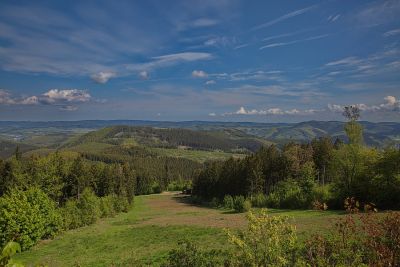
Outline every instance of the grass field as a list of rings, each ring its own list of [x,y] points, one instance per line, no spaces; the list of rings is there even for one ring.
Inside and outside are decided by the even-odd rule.
[[[184,158],[200,162],[204,162],[208,160],[225,160],[231,158],[229,157],[242,158],[246,156],[243,154],[229,153],[221,151],[213,151],[193,150],[185,149],[171,148],[165,149],[167,148],[151,148],[151,150],[157,154],[162,156],[175,157]]]
[[[187,204],[183,196],[171,193],[165,193],[157,195],[141,196],[136,197],[134,208],[127,213],[118,215],[114,218],[103,219],[94,225],[66,232],[53,240],[46,240],[41,242],[29,251],[24,252],[15,258],[28,265],[43,263],[49,266],[135,266],[146,265],[157,266],[167,257],[168,251],[175,247],[178,241],[186,238],[195,242],[201,247],[209,249],[215,248],[219,249],[227,247],[226,238],[222,228],[241,228],[246,226],[245,214],[236,214],[220,209],[213,209]],[[291,216],[301,236],[318,231],[323,231],[332,224],[333,220],[342,216],[339,212],[298,211],[276,210],[270,209],[271,214]]]

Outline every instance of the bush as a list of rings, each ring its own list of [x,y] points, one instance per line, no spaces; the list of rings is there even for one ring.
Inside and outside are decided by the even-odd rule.
[[[12,257],[17,253],[21,252],[21,248],[19,244],[15,242],[11,241],[10,241],[2,248],[0,256],[0,266],[8,266],[17,267],[21,267],[25,266],[21,264],[20,263],[13,260]]]
[[[68,200],[65,205],[61,210],[62,215],[64,220],[64,229],[73,229],[87,225],[95,223],[102,213],[101,208],[101,200],[94,193],[90,188],[85,188],[81,195],[79,199],[75,200]]]
[[[155,182],[154,184],[153,182],[151,189],[151,193],[156,194],[161,193],[162,191],[160,184]]]
[[[115,197],[116,196],[110,195],[106,195],[108,196],[101,197],[100,200],[100,205],[101,217],[103,218],[107,217],[111,217],[115,216],[116,212],[114,205]]]
[[[99,198],[94,194],[93,190],[89,188],[85,188],[77,202],[77,206],[79,210],[81,218],[82,224],[85,225],[89,225],[95,223],[100,216],[100,211]]]
[[[220,202],[218,198],[214,197],[213,197],[209,203],[210,206],[215,208],[219,207],[219,202]]]
[[[65,204],[60,210],[63,220],[63,226],[64,230],[75,229],[84,225],[81,219],[81,216],[80,211],[77,205],[77,201],[75,200],[69,199]]]
[[[170,251],[169,254],[167,263],[162,266],[169,267],[194,267],[219,266],[223,266],[223,263],[219,257],[218,257],[221,252],[213,250],[205,252],[198,249],[198,247],[190,241],[185,240],[178,243],[179,247]]]
[[[260,193],[255,196],[251,198],[251,202],[252,206],[257,207],[261,207],[259,208],[266,207],[267,207],[267,199],[266,195]]]
[[[225,209],[229,209],[230,210],[234,208],[234,203],[233,199],[231,195],[225,195],[223,200],[223,204]]]
[[[227,232],[230,243],[233,244],[233,253],[230,259],[230,266],[295,266],[297,249],[297,236],[295,231],[295,227],[290,224],[288,217],[274,216],[267,215],[266,210],[262,210],[260,215],[255,215],[250,211],[247,216],[248,222],[247,229],[239,234],[238,236],[228,231]]]
[[[25,191],[19,190],[14,190],[0,198],[0,242],[2,246],[11,240],[14,240],[21,245],[22,250],[26,250],[36,244],[41,239],[51,237],[61,230],[62,223],[60,215],[56,207],[56,203],[49,198],[44,192],[37,188],[31,188]]]
[[[234,210],[237,212],[245,212],[250,210],[251,208],[251,202],[248,200],[243,197],[245,196],[235,196],[234,199]]]
[[[129,209],[130,205],[128,199],[124,196],[113,196],[114,204],[114,208],[117,213],[120,212],[127,212]]]

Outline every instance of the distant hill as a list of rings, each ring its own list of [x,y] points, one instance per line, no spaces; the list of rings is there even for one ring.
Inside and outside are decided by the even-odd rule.
[[[229,129],[225,131],[207,131],[176,128],[160,128],[136,126],[112,126],[91,132],[72,139],[61,147],[72,147],[87,143],[100,143],[114,145],[135,144],[147,147],[172,148],[178,148],[202,150],[219,150],[227,152],[253,152],[257,150],[263,145],[267,144],[267,142],[254,136],[248,135],[240,131]]]
[[[24,153],[32,150],[37,149],[37,147],[32,145],[25,144],[18,142],[9,141],[5,140],[0,140],[0,158],[8,158],[15,154],[15,153],[17,146],[19,147],[19,151],[22,153]]]
[[[196,121],[171,122],[165,121],[118,120],[89,120],[83,121],[25,122],[0,121],[0,137],[9,141],[17,139],[27,144],[43,146],[50,146],[54,148],[58,146],[69,146],[74,142],[86,142],[90,140],[103,142],[105,138],[107,143],[113,142],[122,127],[139,127],[127,134],[135,136],[135,140],[145,145],[158,146],[191,146],[201,149],[216,149],[228,150],[240,147],[253,151],[263,142],[281,144],[291,141],[300,142],[307,142],[317,137],[326,136],[337,137],[346,140],[343,128],[345,123],[337,121],[310,121],[298,123],[264,123],[242,122],[218,122]],[[387,144],[400,143],[400,123],[390,122],[381,122],[377,123],[367,122],[361,122],[364,128],[364,138],[366,143],[371,146],[381,147]],[[179,135],[166,129],[186,129],[188,131],[179,131]],[[82,134],[98,130],[106,127],[106,129],[83,137]],[[148,127],[156,128],[150,131]]]

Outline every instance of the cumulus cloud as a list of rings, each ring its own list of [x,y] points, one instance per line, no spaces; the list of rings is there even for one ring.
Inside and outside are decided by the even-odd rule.
[[[107,71],[97,73],[92,75],[91,78],[94,81],[98,83],[103,84],[107,83],[111,78],[116,77],[116,73],[115,72]]]
[[[11,98],[11,94],[5,90],[0,89],[0,104],[15,104],[15,100]]]
[[[213,112],[208,114],[208,115],[212,117],[215,117],[216,115],[217,114]]]
[[[385,102],[381,104],[375,105],[368,105],[363,103],[353,104],[351,105],[358,107],[361,111],[368,112],[375,112],[382,111],[380,112],[388,111],[392,111],[399,112],[400,110],[400,101],[393,96],[387,96],[385,97],[384,98]],[[328,109],[333,112],[343,112],[343,110],[345,106],[344,105],[334,104],[328,104]]]
[[[206,78],[208,76],[207,73],[201,70],[194,70],[192,73],[192,77],[197,78]]]
[[[63,90],[57,89],[52,89],[42,95],[41,100],[41,101],[46,103],[67,102],[85,102],[89,101],[91,97],[89,93],[88,94],[85,90],[71,89],[67,89]]]
[[[306,110],[302,110],[294,109],[284,110],[280,108],[271,108],[263,110],[251,109],[253,110],[248,110],[243,107],[240,107],[236,112],[226,113],[222,114],[225,115],[306,115],[315,113],[317,110],[310,109]]]
[[[62,90],[58,89],[52,89],[42,94],[43,95],[24,97],[20,97],[12,96],[9,92],[0,89],[0,104],[9,105],[51,105],[60,106],[60,110],[70,111],[74,111],[78,109],[78,107],[72,104],[87,102],[91,100],[91,96],[88,92],[84,90],[74,89],[66,89]]]

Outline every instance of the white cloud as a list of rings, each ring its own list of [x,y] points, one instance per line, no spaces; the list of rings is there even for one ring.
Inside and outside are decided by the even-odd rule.
[[[208,114],[208,115],[212,117],[215,117],[216,115],[217,114],[213,112]]]
[[[299,43],[306,42],[308,41],[321,39],[330,36],[329,34],[321,34],[323,35],[314,36],[303,39],[295,40],[287,42],[272,43],[270,44],[265,45],[259,48],[259,50],[264,50],[262,49],[277,47],[290,45]]]
[[[111,78],[116,77],[116,73],[108,71],[100,72],[92,75],[91,78],[91,79],[98,83],[103,84],[107,83]]]
[[[399,112],[400,110],[400,101],[395,98],[397,97],[391,96],[386,96],[385,98],[384,96],[385,103],[376,105],[369,105],[362,103],[354,104],[350,104],[357,107],[362,111],[367,112],[385,112],[389,111]],[[343,112],[345,105],[333,104],[328,104],[328,109],[333,112]]]
[[[193,70],[192,75],[192,77],[197,78],[206,78],[208,76],[207,73],[201,70]]]
[[[330,22],[334,22],[342,16],[339,14],[335,15],[330,15],[327,20]]]
[[[90,94],[83,90],[73,89],[68,89],[62,90],[56,89],[52,89],[41,95],[37,96],[31,96],[23,98],[16,97],[4,90],[0,90],[0,104],[11,105],[51,105],[60,106],[60,109],[63,110],[72,111],[77,109],[76,105],[71,105],[71,103],[77,103],[88,102],[91,98]]]
[[[68,106],[64,106],[60,107],[60,110],[67,111],[74,111],[78,110],[78,107],[73,105],[66,105]]]
[[[199,18],[201,19],[196,19],[192,24],[193,27],[204,27],[213,26],[219,23],[219,21],[214,19],[206,18]]]
[[[166,67],[176,65],[183,62],[190,62],[202,60],[208,60],[212,58],[212,54],[203,52],[182,52],[184,53],[179,53],[163,55],[162,56],[152,57],[152,61],[144,63],[132,64],[126,64],[125,67],[128,71],[146,71],[158,68]]]
[[[254,29],[251,30],[257,30],[268,27],[275,24],[288,19],[305,13],[311,10],[317,6],[315,5],[313,5],[305,8],[293,11],[284,15],[273,20],[259,25],[252,28]]]
[[[5,90],[0,89],[0,104],[15,104],[15,100],[11,98],[11,94]]]
[[[226,113],[223,114],[224,116],[229,115],[305,115],[314,113],[318,111],[318,110],[309,109],[307,110],[302,110],[294,109],[284,110],[280,108],[271,108],[263,110],[251,109],[253,110],[247,110],[243,107],[240,107],[236,112]]]
[[[398,29],[396,29],[388,31],[383,34],[385,36],[383,37],[387,37],[394,36],[400,34],[400,28]]]
[[[39,98],[36,96],[31,96],[29,97],[28,97],[19,102],[20,104],[25,105],[34,105],[39,103]]]
[[[43,94],[43,96],[40,100],[46,103],[67,102],[85,102],[89,101],[91,97],[90,94],[85,91],[86,90],[70,89],[61,90],[59,89],[52,89],[47,92]]]
[[[211,85],[216,84],[215,80],[209,80],[205,82],[205,85]]]
[[[149,77],[149,73],[146,71],[143,71],[139,72],[139,77],[144,80],[147,80]]]

